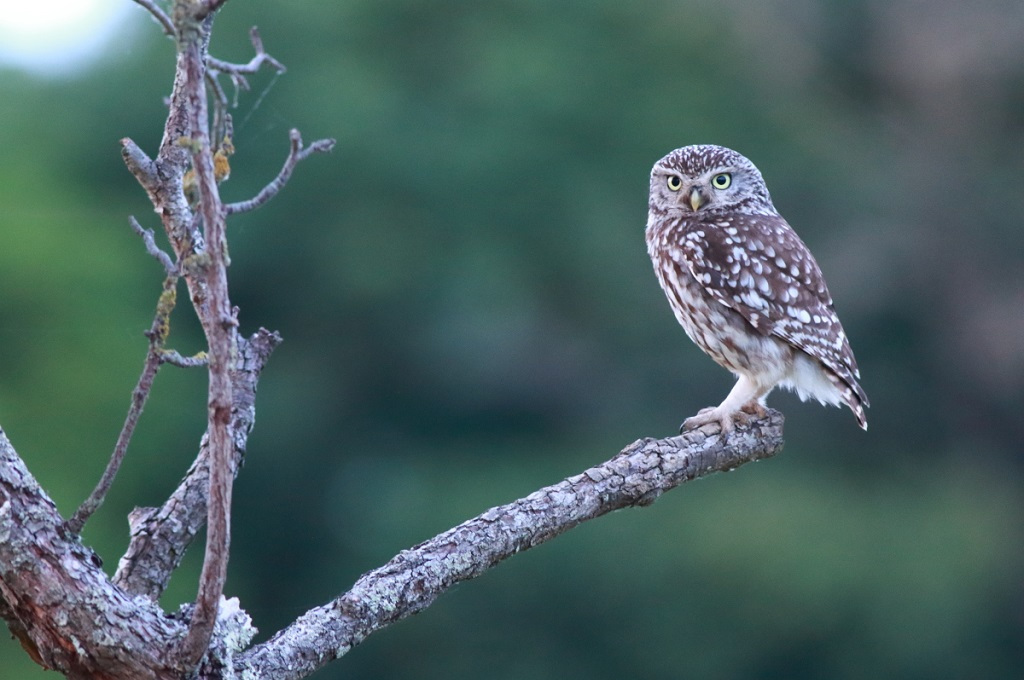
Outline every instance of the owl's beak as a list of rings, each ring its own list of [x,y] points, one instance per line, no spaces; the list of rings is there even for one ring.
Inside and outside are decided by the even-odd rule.
[[[707,198],[706,197],[699,187],[693,187],[689,196],[689,202],[694,212],[695,212],[707,202]]]

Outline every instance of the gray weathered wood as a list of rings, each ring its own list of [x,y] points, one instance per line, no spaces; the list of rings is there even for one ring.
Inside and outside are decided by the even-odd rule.
[[[264,679],[289,680],[301,679],[356,646],[370,634],[429,606],[438,596],[457,583],[472,579],[509,557],[545,542],[585,521],[625,507],[649,505],[663,493],[687,481],[775,455],[783,447],[781,413],[770,409],[767,418],[740,426],[726,439],[712,425],[669,439],[642,439],[630,445],[609,461],[511,503],[494,508],[427,541],[402,552],[385,565],[363,575],[347,593],[327,604],[309,611],[267,641],[238,656],[235,669]]]
[[[770,410],[767,418],[741,425],[725,439],[711,426],[666,439],[643,439],[631,444],[610,460],[506,505],[496,507],[400,554],[384,565],[363,575],[348,592],[331,602],[308,611],[269,640],[249,649],[234,649],[230,640],[248,640],[252,633],[244,612],[237,612],[215,629],[212,657],[200,667],[199,677],[212,680],[231,677],[230,671],[253,680],[298,680],[351,650],[371,634],[407,616],[424,610],[451,586],[473,578],[515,554],[538,545],[582,523],[621,508],[649,505],[663,493],[690,480],[773,456],[782,449],[782,414]],[[0,430],[0,599],[0,614],[33,657],[73,678],[180,678],[169,651],[186,631],[180,619],[164,614],[148,596],[131,596],[108,580],[92,554],[77,538],[60,534],[62,519]]]

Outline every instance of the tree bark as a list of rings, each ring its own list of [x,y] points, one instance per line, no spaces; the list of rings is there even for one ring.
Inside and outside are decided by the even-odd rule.
[[[410,615],[422,611],[451,586],[476,577],[507,558],[549,540],[583,522],[626,507],[650,505],[663,493],[685,482],[715,472],[732,470],[742,464],[770,457],[781,451],[783,418],[779,411],[770,410],[767,418],[736,429],[726,438],[712,425],[669,439],[643,439],[635,442],[608,461],[516,501],[490,510],[398,555],[382,567],[364,574],[348,592],[328,604],[311,610],[267,641],[240,655],[235,668],[239,674],[253,673],[256,677],[295,680],[304,677],[346,653],[372,633]]]
[[[451,586],[473,578],[519,552],[546,542],[583,522],[626,507],[650,505],[663,493],[690,480],[773,456],[782,449],[783,415],[771,409],[767,418],[739,426],[725,438],[712,425],[669,439],[639,439],[608,461],[506,505],[496,507],[398,555],[381,567],[363,575],[348,592],[331,602],[311,610],[264,643],[244,649],[253,632],[247,616],[229,607],[214,634],[213,648],[198,671],[199,678],[219,680],[235,676],[271,680],[302,679],[352,649],[372,633],[424,609]],[[72,678],[181,678],[167,652],[186,633],[183,621],[163,613],[148,596],[133,597],[105,577],[94,554],[76,539],[60,535],[62,519],[0,430],[0,587],[1,615],[34,658]]]
[[[0,593],[6,605],[2,613],[26,650],[45,667],[59,670],[70,678],[179,678],[165,658],[166,646],[184,633],[185,625],[168,617],[151,601],[131,597],[124,591],[111,585],[94,553],[76,538],[62,535],[63,520],[51,499],[45,494],[16,453],[5,434],[0,429]]]
[[[204,435],[198,456],[175,491],[160,508],[137,508],[129,518],[130,540],[128,549],[122,558],[113,579],[113,583],[134,595],[142,595],[154,601],[159,598],[192,541],[204,525],[207,513],[206,494],[209,482],[209,457],[208,438]],[[254,425],[256,387],[261,372],[272,351],[282,341],[278,334],[262,329],[250,338],[239,340],[238,357],[231,371],[234,403],[231,425],[231,436],[234,450],[233,473],[237,474],[245,452],[247,439]]]

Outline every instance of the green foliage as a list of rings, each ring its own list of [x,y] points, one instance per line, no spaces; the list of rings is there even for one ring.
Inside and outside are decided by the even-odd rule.
[[[287,130],[339,138],[335,152],[303,162],[282,194],[261,211],[231,219],[232,286],[243,329],[278,328],[285,338],[264,375],[247,463],[236,487],[235,530],[228,595],[238,595],[266,636],[402,549],[464,519],[605,459],[638,436],[670,434],[685,416],[724,397],[731,378],[687,342],[657,287],[643,245],[648,173],[659,156],[685,143],[716,142],[737,148],[761,167],[778,206],[817,254],[860,362],[872,404],[866,436],[847,414],[772,395],[787,415],[787,450],[779,459],[683,488],[648,509],[615,514],[523,555],[446,596],[427,612],[371,639],[318,677],[430,677],[952,678],[1022,676],[1019,599],[1023,372],[1020,265],[1024,253],[1019,58],[1002,58],[988,27],[1024,23],[1016,9],[990,23],[992,9],[955,17],[957,50],[938,27],[868,3],[810,3],[801,14],[787,3],[621,2],[235,2],[219,16],[212,49],[219,58],[248,61],[247,27],[258,24],[268,51],[290,67],[285,75],[260,74],[238,100],[231,179],[221,186],[227,201],[247,199],[277,172],[287,150]],[[0,423],[64,512],[70,514],[98,477],[123,419],[164,275],[127,226],[130,213],[149,229],[159,224],[118,156],[117,140],[127,135],[154,153],[171,78],[172,47],[140,12],[139,25],[101,68],[74,81],[37,81],[2,72],[0,149]],[[195,453],[204,420],[204,374],[164,367],[113,494],[85,533],[112,570],[126,542],[128,509],[164,499]],[[177,305],[167,346],[191,355],[203,347],[185,304]],[[196,550],[164,599],[169,609],[195,595]],[[30,663],[13,642],[0,648],[4,677],[30,677]]]

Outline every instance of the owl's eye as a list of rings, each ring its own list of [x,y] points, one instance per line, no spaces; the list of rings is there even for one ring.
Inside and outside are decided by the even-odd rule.
[[[727,189],[731,184],[732,177],[730,173],[719,173],[712,177],[711,182],[714,187],[721,190]]]
[[[682,186],[682,179],[678,176],[674,175],[670,175],[667,179],[667,186],[671,191],[675,192],[680,190]]]

